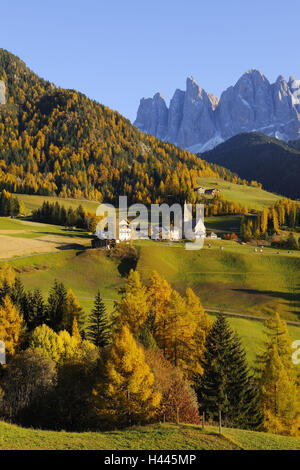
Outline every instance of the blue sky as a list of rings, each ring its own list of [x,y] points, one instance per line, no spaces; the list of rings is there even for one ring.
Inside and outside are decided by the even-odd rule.
[[[3,0],[0,6],[0,46],[19,56],[36,73],[62,87],[76,89],[134,120],[140,97],[151,96],[159,90],[168,102],[176,88],[185,89],[185,78],[191,74],[206,91],[219,95],[226,88],[235,83],[242,73],[251,68],[257,68],[273,82],[280,73],[287,78],[292,75],[300,79],[299,39],[300,0],[287,1],[277,0],[212,0],[208,1],[196,0],[84,0]]]

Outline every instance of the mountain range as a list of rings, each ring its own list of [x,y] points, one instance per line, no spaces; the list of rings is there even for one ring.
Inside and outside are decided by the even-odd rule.
[[[198,155],[208,162],[224,166],[232,171],[237,173],[241,178],[260,181],[265,189],[280,194],[296,199],[300,199],[300,187],[299,183],[300,167],[300,140],[292,141],[288,143],[265,135],[265,134],[253,132],[254,133],[242,133],[229,139],[211,150]]]
[[[201,88],[192,77],[187,78],[185,91],[177,89],[174,94],[168,108],[162,95],[158,92],[151,98],[141,98],[134,125],[141,130],[192,152],[204,152],[240,133],[256,131],[286,141],[300,139],[300,81],[290,76],[288,83],[281,74],[272,85],[265,76],[254,68],[244,73],[234,86],[230,87],[222,93],[220,99]]]

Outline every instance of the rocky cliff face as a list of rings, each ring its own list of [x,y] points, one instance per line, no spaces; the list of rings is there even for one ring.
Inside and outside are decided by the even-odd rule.
[[[3,81],[0,81],[0,105],[6,104],[6,89],[5,85]]]
[[[164,100],[162,96],[158,93],[156,93],[153,98],[143,99],[141,100],[139,109],[137,114],[137,118],[135,124],[139,129],[152,135],[156,136],[160,139],[164,139],[167,133],[168,125],[168,109]]]
[[[193,77],[187,78],[186,91],[176,90],[168,108],[162,96],[158,94],[151,98],[141,100],[135,124],[139,129],[194,152],[199,152],[210,149],[229,138],[242,132],[260,131],[267,135],[288,141],[300,138],[300,82],[291,76],[288,82],[280,75],[275,83],[271,84],[263,74],[256,70],[250,70],[243,75],[234,86],[230,87],[222,93],[220,101],[216,96],[209,94],[194,81]]]

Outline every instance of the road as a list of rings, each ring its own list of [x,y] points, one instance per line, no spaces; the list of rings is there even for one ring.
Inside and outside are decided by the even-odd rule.
[[[266,317],[251,315],[245,313],[233,311],[224,310],[220,308],[205,306],[203,306],[206,312],[213,313],[218,313],[222,312],[223,314],[228,316],[251,320],[260,321],[264,322],[264,321],[268,320],[268,317]],[[300,322],[288,321],[285,322],[289,325],[300,327]],[[116,302],[120,299],[103,298],[104,301],[115,302]],[[95,299],[94,298],[84,297],[78,297],[78,299],[90,300],[94,301]]]

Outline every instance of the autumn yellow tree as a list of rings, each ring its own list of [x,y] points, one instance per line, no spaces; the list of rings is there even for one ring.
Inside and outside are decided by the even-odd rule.
[[[210,318],[205,311],[201,303],[200,299],[194,292],[191,288],[187,288],[185,295],[186,308],[187,314],[190,319],[191,324],[194,325],[195,329],[193,332],[192,351],[191,356],[191,367],[194,360],[197,370],[201,375],[202,369],[201,363],[203,359],[205,349],[205,345],[206,339],[213,324],[212,320]]]
[[[20,342],[23,329],[23,319],[19,312],[17,308],[12,302],[9,296],[5,296],[2,305],[0,305],[0,340],[5,343],[6,353],[10,356],[14,355],[18,346]]]
[[[50,358],[56,363],[61,364],[66,361],[71,360],[84,360],[93,362],[97,360],[99,353],[98,348],[89,341],[86,340],[82,341],[76,332],[72,337],[65,329],[57,333],[44,324],[35,329],[31,334],[29,343],[29,347],[32,349],[38,348],[43,350],[44,354]]]
[[[192,289],[188,288],[182,298],[155,270],[151,277],[148,289],[149,321],[152,334],[157,344],[162,350],[166,358],[175,366],[180,365],[188,375],[192,376],[196,372],[202,374],[201,360],[204,352],[204,344],[212,323],[202,306],[199,297],[195,295]]]
[[[147,301],[147,291],[141,280],[140,275],[137,271],[131,270],[128,279],[122,299],[116,304],[116,308],[118,315],[118,320],[121,325],[127,325],[133,333],[139,332],[142,326],[148,318],[149,308]]]
[[[76,317],[75,317],[73,321],[72,330],[72,337],[73,337],[77,340],[78,344],[80,344],[82,339],[80,333],[78,326],[78,323]]]
[[[119,426],[144,423],[154,416],[158,408],[161,398],[161,394],[155,391],[154,376],[147,364],[142,346],[138,345],[132,334],[127,326],[123,326],[114,336],[107,360],[105,364],[104,380],[101,379],[94,391],[94,403],[99,415],[108,423],[118,423]]]
[[[170,300],[172,293],[172,289],[168,282],[159,275],[157,271],[154,271],[150,279],[150,283],[148,289],[148,294],[147,298],[149,309],[149,324],[152,333],[161,349],[166,353],[167,339],[169,319],[168,316],[168,311]]]
[[[73,323],[76,318],[77,324],[77,326],[81,324],[82,322],[82,317],[83,313],[79,303],[77,299],[72,290],[72,289],[67,290],[66,307],[63,314],[62,324],[62,328],[67,330],[70,334],[72,331]]]
[[[287,328],[286,322],[281,319],[277,312],[266,322],[267,330],[267,340],[265,343],[265,351],[256,358],[259,365],[259,382],[262,408],[265,420],[265,428],[271,432],[295,435],[299,434],[300,418],[300,395],[296,369],[292,361],[292,340],[289,336]]]
[[[4,263],[4,264],[0,270],[0,286],[4,286],[4,282],[8,287],[12,287],[15,281],[16,277],[15,272],[11,265],[7,264],[9,263]]]
[[[289,435],[299,435],[300,418],[299,399],[299,393],[296,382],[292,380],[279,355],[277,344],[273,344],[272,348],[268,351],[265,364],[260,381],[262,408],[264,416],[264,426],[270,432]]]

